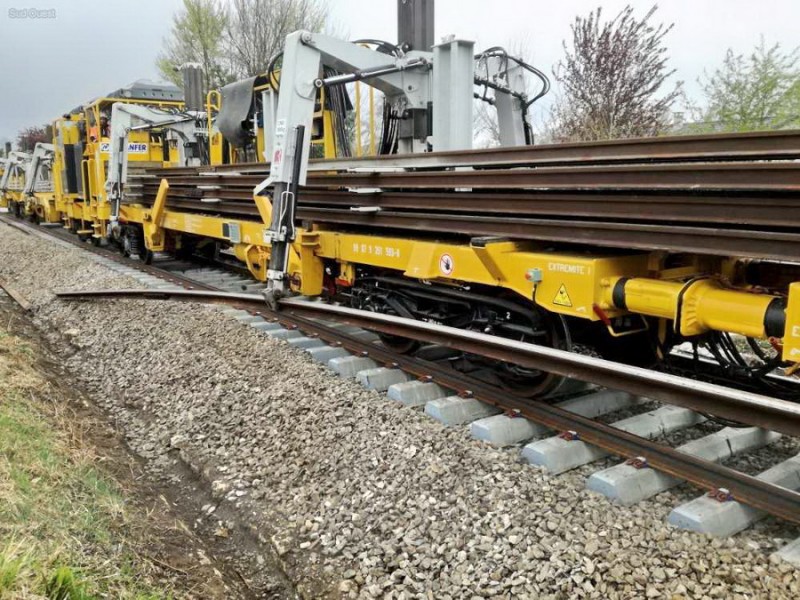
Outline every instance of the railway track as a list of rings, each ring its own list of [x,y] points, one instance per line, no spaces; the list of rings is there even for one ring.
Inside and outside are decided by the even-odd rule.
[[[626,368],[628,379],[604,361],[578,356],[564,357],[556,351],[507,342],[447,328],[307,301],[289,300],[279,313],[270,312],[257,293],[260,283],[224,270],[168,260],[152,266],[124,259],[114,252],[80,243],[66,232],[40,229],[16,222],[17,228],[75,245],[95,254],[99,261],[150,286],[150,290],[116,290],[71,294],[74,298],[122,296],[223,303],[234,318],[310,353],[317,360],[328,363],[342,375],[358,377],[366,386],[383,391],[406,404],[425,407],[425,411],[450,425],[471,423],[473,434],[498,445],[526,443],[521,457],[558,473],[614,454],[629,460],[589,478],[589,486],[625,503],[645,499],[641,490],[656,493],[685,480],[711,493],[696,499],[706,511],[717,506],[724,511],[732,507],[746,518],[728,520],[728,529],[749,525],[765,514],[800,523],[800,495],[792,489],[794,480],[800,485],[800,466],[797,458],[784,461],[756,477],[715,462],[732,458],[735,449],[745,452],[776,442],[778,433],[755,427],[725,428],[676,449],[654,439],[699,425],[707,419],[702,413],[716,413],[797,436],[800,431],[800,406],[742,392]],[[523,361],[607,386],[607,390],[565,399],[554,405],[522,400],[460,373],[441,362],[394,354],[365,334],[363,327],[400,335],[413,335],[427,341],[507,360]],[[680,526],[702,530],[703,525],[691,521],[692,508],[677,507],[670,519]],[[613,422],[613,416],[642,407],[638,395],[662,400],[662,406],[647,405],[645,411]],[[730,451],[724,456],[710,456],[722,445]]]

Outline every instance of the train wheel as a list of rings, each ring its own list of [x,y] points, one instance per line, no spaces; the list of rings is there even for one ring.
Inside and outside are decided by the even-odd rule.
[[[571,349],[571,341],[566,322],[563,317],[511,299],[472,289],[456,289],[449,287],[430,285],[388,276],[365,278],[350,294],[351,305],[359,309],[413,319],[420,319],[517,341],[562,349]],[[463,368],[483,373],[509,392],[522,397],[540,397],[556,394],[567,380],[561,376],[465,353]],[[384,345],[395,352],[412,353],[420,348],[420,342],[409,338],[379,334]]]
[[[495,371],[502,388],[516,395],[528,398],[552,396],[556,394],[566,381],[563,376],[538,370],[525,368],[514,364],[501,362],[496,365]],[[513,338],[519,341],[565,350],[571,350],[571,341],[567,325],[562,316],[541,312],[542,324],[546,331],[546,338],[537,335],[536,339],[523,335]]]
[[[121,250],[124,256],[132,258],[136,257],[145,264],[151,264],[153,259],[153,252],[147,249],[145,245],[144,235],[142,230],[139,226],[128,225],[125,230],[122,236]]]
[[[409,338],[382,333],[378,333],[378,336],[384,346],[393,351],[400,354],[410,354],[419,349],[420,343],[416,340]],[[409,318],[414,318],[413,314],[402,314],[383,299],[375,294],[367,299],[361,307],[364,311],[375,312],[395,316],[403,316]]]
[[[400,354],[410,354],[417,351],[420,347],[420,343],[418,341],[408,338],[380,333],[378,333],[379,338],[384,345],[391,350]]]
[[[131,250],[131,242],[130,238],[127,234],[127,232],[123,232],[119,246],[119,250],[122,255],[127,258],[130,258],[132,253]]]

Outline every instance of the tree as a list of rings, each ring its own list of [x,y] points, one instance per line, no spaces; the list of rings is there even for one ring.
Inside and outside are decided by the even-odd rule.
[[[218,0],[183,0],[183,9],[173,16],[173,23],[170,35],[164,42],[164,48],[157,60],[157,66],[162,76],[182,87],[182,76],[175,69],[188,62],[195,62],[201,64],[204,70],[206,89],[214,89],[231,81],[230,68],[226,68],[224,44],[227,24],[227,13],[224,5]]]
[[[49,126],[46,125],[42,126],[34,126],[25,128],[18,133],[16,141],[17,149],[24,152],[33,152],[37,143],[52,143],[52,137]]]
[[[572,48],[564,42],[565,57],[555,67],[554,76],[562,88],[552,111],[552,138],[564,141],[595,140],[624,137],[637,137],[658,135],[667,129],[672,105],[680,95],[681,83],[677,84],[659,97],[662,88],[675,71],[668,69],[666,51],[663,40],[673,26],[662,24],[654,25],[650,22],[658,7],[654,5],[642,19],[637,19],[632,8],[629,4],[611,21],[602,22],[602,9],[598,8],[586,17],[577,17],[572,25]]]
[[[285,39],[288,34],[301,29],[313,31],[319,31],[323,28],[328,12],[327,4],[319,0],[230,0],[229,16],[226,28],[226,42],[237,76],[244,78],[264,73],[267,69],[272,58],[283,49]]]
[[[736,55],[729,49],[721,66],[710,76],[706,73],[700,81],[705,101],[703,108],[691,107],[692,116],[697,122],[689,126],[690,130],[697,132],[734,132],[769,129],[777,129],[800,126],[800,73],[798,69],[799,49],[788,52],[781,51],[779,43],[767,48],[763,39],[749,56]]]

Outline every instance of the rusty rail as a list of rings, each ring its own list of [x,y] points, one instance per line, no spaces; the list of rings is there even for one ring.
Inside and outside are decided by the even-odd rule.
[[[780,195],[761,197],[752,196],[692,195],[687,194],[660,196],[611,194],[607,193],[591,194],[539,192],[507,193],[477,192],[466,193],[390,192],[360,194],[331,190],[308,189],[298,196],[299,207],[342,208],[373,206],[385,210],[430,212],[493,216],[565,216],[648,222],[688,222],[760,226],[777,228],[800,227],[800,203],[797,199]],[[171,184],[168,206],[189,210],[215,212],[245,216],[259,216],[252,200],[252,189],[224,188],[203,193],[194,186]],[[149,205],[157,192],[158,180],[142,185],[142,202]],[[202,197],[218,197],[222,202],[212,206],[199,202]]]
[[[463,188],[493,190],[558,190],[648,192],[746,192],[773,193],[800,192],[800,164],[793,162],[731,162],[715,163],[617,165],[591,165],[587,166],[450,170],[344,172],[340,173],[325,171],[309,173],[306,188],[358,188],[451,190]],[[234,175],[223,172],[206,175],[172,173],[164,169],[159,176],[169,178],[172,185],[224,185],[230,188],[252,188],[262,182],[266,174],[249,173]]]
[[[543,166],[597,164],[624,164],[635,163],[756,160],[788,160],[800,158],[800,130],[777,131],[629,139],[485,149],[341,159],[320,159],[310,161],[309,171],[323,171],[360,169],[413,168],[443,168],[465,166],[485,167],[494,166]],[[219,172],[260,173],[266,175],[269,171],[269,163],[245,163],[236,165],[221,165],[210,167],[189,167],[151,170],[155,174],[195,174],[199,172]]]
[[[679,251],[722,256],[750,257],[795,262],[800,256],[800,233],[689,226],[675,226],[618,222],[600,222],[572,219],[545,219],[486,217],[386,211],[368,214],[344,210],[301,206],[297,212],[297,219],[318,223],[335,223],[377,228],[412,230],[416,232],[455,233],[472,236],[496,236],[527,240],[557,241],[569,244],[585,244],[630,249]]]
[[[23,311],[28,312],[32,310],[32,304],[5,280],[0,279],[0,286],[8,295]]]
[[[307,184],[298,196],[297,220],[354,227],[403,230],[415,234],[486,236],[641,250],[660,250],[796,262],[800,256],[800,164],[800,131],[790,131],[639,139],[350,159],[312,161]],[[270,171],[266,163],[236,165],[150,170],[150,177],[130,182],[134,200],[147,205],[160,176],[170,179],[170,209],[244,219],[260,219],[252,200],[252,191]],[[370,211],[352,211],[369,206]]]
[[[420,189],[454,189],[461,188],[484,189],[537,189],[647,191],[701,191],[772,192],[800,191],[800,165],[792,162],[775,162],[767,163],[736,162],[663,165],[552,167],[450,171],[428,171],[365,173],[309,174],[308,186]]]

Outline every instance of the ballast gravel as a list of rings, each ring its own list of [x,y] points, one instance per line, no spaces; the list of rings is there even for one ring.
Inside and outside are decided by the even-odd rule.
[[[446,429],[417,410],[408,409],[312,363],[306,355],[220,314],[219,309],[194,305],[139,301],[64,302],[55,299],[52,290],[137,287],[132,281],[98,265],[80,251],[58,247],[0,224],[0,274],[36,306],[35,321],[64,359],[65,366],[89,390],[139,454],[162,461],[185,460],[206,477],[218,501],[232,504],[272,547],[300,593],[308,597],[381,598],[799,598],[800,569],[769,558],[772,551],[798,535],[798,529],[782,524],[720,540],[671,528],[664,519],[675,504],[671,492],[633,507],[620,507],[584,490],[585,469],[554,478],[520,461],[516,450],[496,450],[471,439],[466,428]]]

